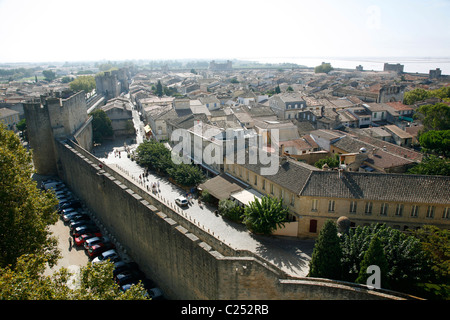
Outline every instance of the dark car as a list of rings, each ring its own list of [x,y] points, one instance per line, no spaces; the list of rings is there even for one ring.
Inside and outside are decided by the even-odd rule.
[[[59,212],[62,211],[64,209],[69,208],[71,207],[75,209],[80,208],[81,208],[82,205],[80,201],[76,200],[72,200],[72,201],[61,202],[60,201],[58,210]]]
[[[75,228],[74,230],[71,230],[72,236],[75,237],[79,236],[79,235],[91,232],[91,233],[100,232],[100,229],[95,225],[86,225]]]
[[[115,278],[116,283],[120,286],[123,286],[127,284],[137,284],[140,280],[138,276],[131,271],[127,270],[123,272],[116,275]]]
[[[124,272],[127,271],[131,270],[131,268],[129,264],[123,261],[119,261],[115,263],[114,264],[113,277],[115,277],[119,274]]]
[[[89,220],[87,221],[77,221],[70,223],[70,229],[72,232],[75,228],[83,226],[95,226],[95,223],[93,221]]]
[[[69,224],[70,223],[78,221],[89,221],[91,220],[90,216],[84,213],[80,213],[78,214],[72,215],[69,220]]]

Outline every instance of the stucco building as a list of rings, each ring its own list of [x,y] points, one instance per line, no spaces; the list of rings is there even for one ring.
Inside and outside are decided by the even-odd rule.
[[[335,220],[344,215],[350,219],[352,227],[374,223],[383,223],[400,230],[414,229],[429,224],[444,228],[450,228],[450,177],[376,173],[351,172],[339,170],[323,170],[285,157],[280,159],[279,171],[274,175],[268,175],[264,176],[260,174],[261,164],[249,164],[225,163],[224,168],[225,173],[231,175],[245,183],[255,190],[264,195],[270,195],[283,199],[284,204],[290,210],[290,222],[285,225],[290,231],[288,235],[304,238],[313,238],[317,236],[326,219]]]

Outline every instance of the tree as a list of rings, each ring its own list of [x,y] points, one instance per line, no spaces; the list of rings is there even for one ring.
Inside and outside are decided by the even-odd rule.
[[[323,63],[320,65],[315,67],[315,73],[324,73],[328,74],[329,72],[333,70],[333,68],[330,63]]]
[[[20,140],[13,132],[8,130],[1,123],[0,128],[0,268],[9,265],[14,267],[19,257],[24,254],[39,253],[45,254],[50,264],[56,263],[59,253],[56,243],[56,239],[50,233],[48,226],[55,223],[58,218],[55,210],[57,203],[56,197],[53,193],[41,191],[37,187],[36,183],[32,178],[33,168],[31,156],[21,144]]]
[[[84,94],[89,94],[91,92],[96,88],[96,84],[95,79],[93,76],[80,76],[76,78],[76,79],[69,83],[70,88],[75,91],[83,91],[86,93]]]
[[[433,105],[424,105],[418,108],[416,112],[415,117],[421,119],[424,126],[424,131],[435,130],[450,130],[450,107],[444,103],[437,103]]]
[[[430,96],[429,91],[426,90],[421,88],[417,88],[410,91],[405,92],[404,97],[404,103],[407,105],[411,105],[415,103],[415,102],[422,101],[429,98]]]
[[[149,300],[145,290],[141,284],[134,285],[128,290],[123,292],[113,280],[113,263],[107,262],[92,264],[80,268],[79,275],[70,273],[66,268],[61,268],[49,277],[44,275],[46,259],[43,255],[24,255],[18,259],[16,267],[12,268],[8,266],[0,270],[0,299],[3,300]]]
[[[388,273],[388,265],[382,245],[376,234],[371,240],[368,250],[365,252],[364,257],[361,263],[359,275],[355,282],[362,284],[366,284],[367,280],[370,275],[367,272],[368,267],[372,265],[378,266],[380,269],[380,283],[383,288],[389,288],[387,275]]]
[[[93,117],[92,123],[93,131],[93,140],[98,143],[99,143],[103,142],[104,138],[113,136],[114,131],[113,133],[112,125],[111,121],[107,115],[103,110],[99,109],[98,109],[89,114]]]
[[[430,273],[430,262],[422,250],[419,240],[412,236],[407,235],[398,230],[388,227],[384,224],[373,224],[363,227],[359,226],[353,229],[347,234],[342,235],[341,239],[342,257],[342,280],[355,282],[359,274],[362,261],[373,237],[377,235],[383,248],[388,265],[387,277],[389,280],[389,286],[392,290],[414,294],[419,289],[419,284],[429,282]]]
[[[446,158],[442,158],[432,154],[428,154],[423,158],[421,162],[408,170],[407,173],[411,174],[428,175],[435,175],[450,176],[450,159]]]
[[[56,78],[56,74],[51,70],[45,70],[42,72],[46,81],[51,81],[55,79]]]
[[[275,88],[275,92],[276,94],[280,94],[281,92],[280,86],[278,84]]]
[[[219,201],[219,203],[218,210],[219,214],[233,221],[240,222],[241,222],[243,218],[244,208],[239,205],[235,201],[227,199],[223,199]]]
[[[429,282],[420,284],[424,289],[424,297],[432,299],[450,299],[450,231],[446,229],[441,229],[435,226],[426,225],[412,233],[419,240],[425,253],[431,261],[431,269],[433,274]]]
[[[173,165],[171,158],[171,154],[170,150],[166,148],[164,144],[151,139],[150,141],[145,141],[138,146],[136,150],[137,157],[136,158],[136,162],[140,165],[147,168],[155,170],[161,173],[166,174]]]
[[[450,130],[431,130],[420,134],[419,139],[418,139],[421,146],[425,152],[435,153],[439,155],[443,155],[446,156],[450,155]]]
[[[183,186],[195,186],[204,181],[205,177],[202,172],[198,167],[188,164],[180,163],[182,164],[173,165],[167,169],[167,174],[175,180],[175,182]]]
[[[256,198],[245,207],[244,212],[244,217],[243,222],[251,232],[268,235],[278,228],[283,227],[287,217],[288,211],[282,204],[282,199],[278,199],[270,196],[263,196],[260,201]]]
[[[158,82],[156,86],[156,94],[158,97],[162,97],[163,95],[163,88],[161,83],[159,79]]]
[[[310,269],[308,276],[311,277],[316,277],[333,279],[337,280],[341,278],[341,261],[342,253],[336,225],[332,220],[327,220],[320,232],[316,242],[314,248],[309,267]]]
[[[326,164],[327,164],[329,168],[335,168],[339,167],[340,162],[338,153],[334,155],[323,159],[321,159],[314,163],[314,166],[320,169]]]

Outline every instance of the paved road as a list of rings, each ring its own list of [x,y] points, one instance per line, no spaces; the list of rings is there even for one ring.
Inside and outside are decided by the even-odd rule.
[[[290,275],[295,276],[306,276],[309,270],[308,265],[314,245],[314,240],[304,240],[288,237],[270,237],[254,235],[248,232],[245,226],[226,220],[213,214],[216,208],[201,206],[195,201],[192,205],[182,210],[188,216],[203,228],[235,249],[240,250],[248,250],[271,262]],[[142,140],[143,128],[135,110],[133,110],[135,126],[137,130],[137,139],[131,144],[131,139],[119,140],[104,144],[96,148],[95,153],[100,160],[122,172],[126,176],[140,184],[145,189],[153,183],[159,183],[160,190],[159,195],[169,200],[175,206],[175,198],[181,195],[185,195],[185,191],[172,184],[164,178],[150,172],[147,180],[138,177],[145,172],[142,168],[127,157],[127,151],[132,152]]]

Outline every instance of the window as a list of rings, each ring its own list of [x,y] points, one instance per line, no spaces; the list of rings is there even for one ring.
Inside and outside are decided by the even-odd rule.
[[[257,184],[257,178],[258,178],[256,174],[255,173],[254,182],[255,187]]]
[[[274,190],[272,182],[270,185],[270,192],[273,196],[274,193]]]
[[[446,207],[445,209],[444,207],[443,214],[442,218],[445,219],[450,219],[450,208],[448,207]]]
[[[291,198],[290,205],[293,206],[295,205],[295,195],[293,194],[291,194]]]
[[[335,208],[335,200],[329,200],[328,209],[329,212],[334,212]]]
[[[412,205],[411,212],[411,217],[418,217],[418,212],[419,206],[415,205]]]
[[[317,199],[313,199],[312,202],[311,212],[312,211],[317,211],[318,205],[318,201]]]
[[[265,190],[266,181],[267,180],[263,179],[262,184],[262,189]]]
[[[380,215],[385,216],[387,216],[388,208],[388,203],[382,203],[381,206],[380,211]]]
[[[349,212],[352,213],[356,213],[357,207],[357,202],[355,201],[351,201],[350,203],[350,207]]]
[[[373,203],[371,202],[366,202],[365,207],[365,214],[371,215],[372,213]]]
[[[247,181],[249,181],[249,171],[248,170],[246,171]]]
[[[310,225],[309,232],[314,233],[318,232],[317,231],[317,220],[312,219],[311,221],[310,219]]]
[[[428,206],[427,211],[426,217],[429,218],[434,218],[435,206]]]
[[[397,204],[395,212],[395,216],[402,216],[403,212],[403,204]]]

